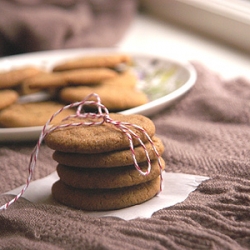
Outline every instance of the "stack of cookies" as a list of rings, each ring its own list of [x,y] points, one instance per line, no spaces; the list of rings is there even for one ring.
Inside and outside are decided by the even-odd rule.
[[[131,206],[142,203],[152,198],[160,191],[161,181],[161,170],[158,160],[160,161],[163,169],[165,168],[164,162],[162,158],[158,159],[157,155],[152,146],[143,132],[133,127],[128,127],[144,142],[150,158],[152,167],[150,173],[146,175],[142,175],[135,167],[127,136],[118,128],[112,124],[108,123],[103,123],[102,125],[94,126],[68,126],[63,128],[59,128],[48,134],[45,139],[46,145],[54,150],[53,159],[58,162],[57,171],[60,178],[52,187],[52,196],[59,202],[65,205],[76,208],[90,211],[113,210]],[[114,120],[122,122],[127,122],[142,127],[152,139],[159,155],[163,153],[164,147],[160,139],[155,136],[155,127],[152,121],[148,118],[141,115],[132,115],[110,114],[110,117]],[[140,167],[143,172],[147,172],[148,164],[144,150],[137,139],[133,137],[134,153]],[[65,124],[83,122],[81,118],[71,118],[71,119],[60,123],[57,125]],[[88,123],[88,118],[83,120]]]

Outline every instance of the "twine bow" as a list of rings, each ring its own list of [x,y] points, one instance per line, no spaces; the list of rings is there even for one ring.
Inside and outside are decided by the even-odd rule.
[[[124,122],[114,120],[110,117],[108,109],[102,104],[99,95],[93,92],[80,102],[76,102],[65,106],[53,114],[43,127],[37,143],[32,152],[30,158],[28,172],[29,170],[29,174],[26,183],[20,192],[11,200],[0,207],[0,210],[6,210],[10,205],[18,200],[24,193],[28,187],[31,181],[33,175],[42,141],[43,141],[46,136],[53,131],[59,129],[72,126],[96,126],[101,125],[104,123],[109,123],[113,125],[124,133],[125,133],[129,140],[129,145],[133,159],[134,165],[140,174],[144,175],[148,175],[151,170],[151,161],[147,150],[145,145],[138,135],[132,130],[128,127],[132,127],[138,130],[144,134],[151,145],[157,157],[159,167],[162,174],[162,165],[161,166],[160,156],[152,140],[145,130],[141,127],[135,124]],[[73,122],[54,126],[50,126],[50,124],[55,117],[65,109],[73,108],[77,106],[76,114],[68,116],[62,120],[66,121],[72,118],[82,118],[83,120],[82,122]],[[144,150],[147,159],[148,167],[146,171],[142,171],[137,161],[135,154],[133,142],[133,138],[139,141],[140,144]],[[83,106],[93,105],[97,107],[97,113],[84,112]],[[84,121],[85,118],[90,118],[94,121],[88,122]],[[161,188],[162,191],[162,175],[161,173]],[[93,96],[96,100],[90,100]]]

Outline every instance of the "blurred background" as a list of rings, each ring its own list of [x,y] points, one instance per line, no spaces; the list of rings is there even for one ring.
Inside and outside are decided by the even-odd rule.
[[[220,72],[224,77],[232,77],[238,75],[250,77],[249,68],[250,61],[249,57],[250,47],[250,3],[246,0],[213,0],[207,1],[193,0],[84,0],[0,0],[0,57],[38,51],[78,48],[116,47],[124,50],[156,54],[179,59],[200,61],[215,70]]]
[[[209,38],[210,37],[218,40],[228,45],[250,52],[250,1],[246,0],[211,0],[207,1],[195,0],[141,0],[141,6],[144,11],[164,20],[168,22],[172,22],[185,28],[199,33]]]

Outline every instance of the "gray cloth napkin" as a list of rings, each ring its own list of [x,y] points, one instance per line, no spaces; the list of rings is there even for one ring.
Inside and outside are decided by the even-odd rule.
[[[163,157],[166,162],[166,171],[204,175],[209,176],[210,180],[204,182],[183,202],[157,212],[149,219],[136,219],[128,221],[110,217],[104,218],[95,218],[87,216],[81,211],[54,205],[41,205],[33,204],[21,198],[18,202],[10,206],[6,211],[0,212],[0,249],[115,249],[227,249],[250,249],[250,170],[249,166],[250,144],[250,82],[241,78],[225,81],[216,74],[198,63],[194,63],[198,73],[198,78],[195,86],[175,105],[152,117],[158,133],[166,147]],[[27,167],[32,145],[1,145],[0,150],[0,192],[7,191],[24,183],[27,176]],[[51,158],[51,151],[43,144],[40,154],[37,167],[35,171],[35,178],[40,178],[55,170],[55,164]],[[0,197],[1,204],[10,199],[7,195]]]
[[[41,0],[0,0],[0,56],[37,51],[70,48],[102,47],[113,46],[120,40],[131,23],[137,9],[137,0]]]

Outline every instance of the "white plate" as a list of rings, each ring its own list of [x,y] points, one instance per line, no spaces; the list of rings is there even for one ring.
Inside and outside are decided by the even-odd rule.
[[[138,76],[138,87],[144,91],[148,95],[150,102],[132,109],[126,110],[120,113],[127,114],[142,114],[148,116],[154,115],[161,110],[171,105],[192,88],[196,80],[196,72],[193,66],[188,62],[182,62],[167,58],[157,57],[159,56],[131,53],[124,51],[132,56],[134,60],[134,64],[132,67]],[[34,65],[49,70],[58,62],[60,61],[85,55],[104,54],[119,52],[119,50],[113,49],[74,49],[72,50],[63,50],[40,52],[20,55],[7,57],[0,59],[0,70],[7,70],[20,67],[21,66]],[[35,126],[37,127],[13,128],[0,128],[0,142],[37,140],[41,132],[42,126]]]

